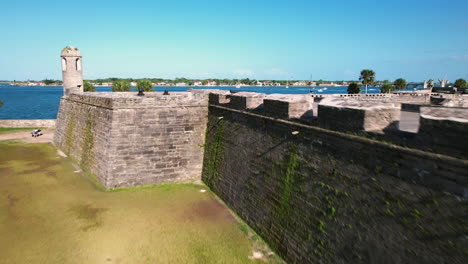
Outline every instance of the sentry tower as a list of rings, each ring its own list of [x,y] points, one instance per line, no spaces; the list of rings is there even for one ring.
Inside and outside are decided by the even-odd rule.
[[[61,51],[62,69],[64,95],[68,95],[73,92],[83,92],[82,61],[82,56],[80,55],[80,51],[76,48],[71,46],[67,46]]]

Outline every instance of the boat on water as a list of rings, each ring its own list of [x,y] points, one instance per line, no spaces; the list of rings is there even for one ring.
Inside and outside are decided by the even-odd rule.
[[[235,88],[239,89],[241,86],[242,85],[236,85]]]

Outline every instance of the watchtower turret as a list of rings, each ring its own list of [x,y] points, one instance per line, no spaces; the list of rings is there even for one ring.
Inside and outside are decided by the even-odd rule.
[[[67,95],[72,92],[83,92],[82,61],[82,57],[79,50],[76,48],[71,46],[67,46],[61,51],[62,71],[63,81],[64,95]]]

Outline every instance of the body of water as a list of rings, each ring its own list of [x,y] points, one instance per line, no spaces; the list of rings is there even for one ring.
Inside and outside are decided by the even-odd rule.
[[[0,119],[55,119],[59,108],[60,99],[63,95],[63,86],[16,86],[2,85],[0,88],[0,99],[4,104],[0,111]],[[270,87],[244,86],[238,89],[232,86],[188,87],[181,87],[171,86],[169,87],[154,87],[158,91],[164,91],[166,88],[170,91],[186,91],[191,88],[196,89],[218,89],[225,90],[248,91],[270,94],[274,93],[285,94],[308,94],[312,92],[319,94],[347,94],[347,87],[343,86],[335,87],[306,87],[292,86],[288,88],[281,86]],[[96,87],[97,92],[107,92],[111,91],[111,87]],[[368,87],[368,93],[378,93],[381,89],[377,87]]]

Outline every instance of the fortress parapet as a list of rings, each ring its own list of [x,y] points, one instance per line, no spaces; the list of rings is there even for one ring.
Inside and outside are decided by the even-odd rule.
[[[348,132],[370,131],[377,132],[382,131],[385,129],[396,129],[400,115],[400,104],[396,103],[372,103],[364,101],[354,100],[347,100],[331,99],[329,100],[323,100],[318,107],[318,122],[321,127],[337,131]]]
[[[221,104],[226,104],[230,102],[230,98],[231,94],[229,91],[215,90],[214,90],[209,93],[209,102],[212,104],[220,105]]]
[[[313,117],[313,99],[308,95],[295,95],[273,94],[267,96],[264,101],[264,109],[266,114],[274,117],[288,119],[308,119]]]
[[[247,92],[238,92],[240,93],[235,93],[231,95],[230,103],[230,107],[240,110],[249,109],[254,109],[258,108],[263,105],[263,99],[264,99],[266,95],[261,93]]]
[[[437,152],[453,154],[468,159],[468,140],[466,140],[466,134],[468,131],[468,108],[431,107],[420,107],[420,127],[417,136],[419,140],[425,147]]]

